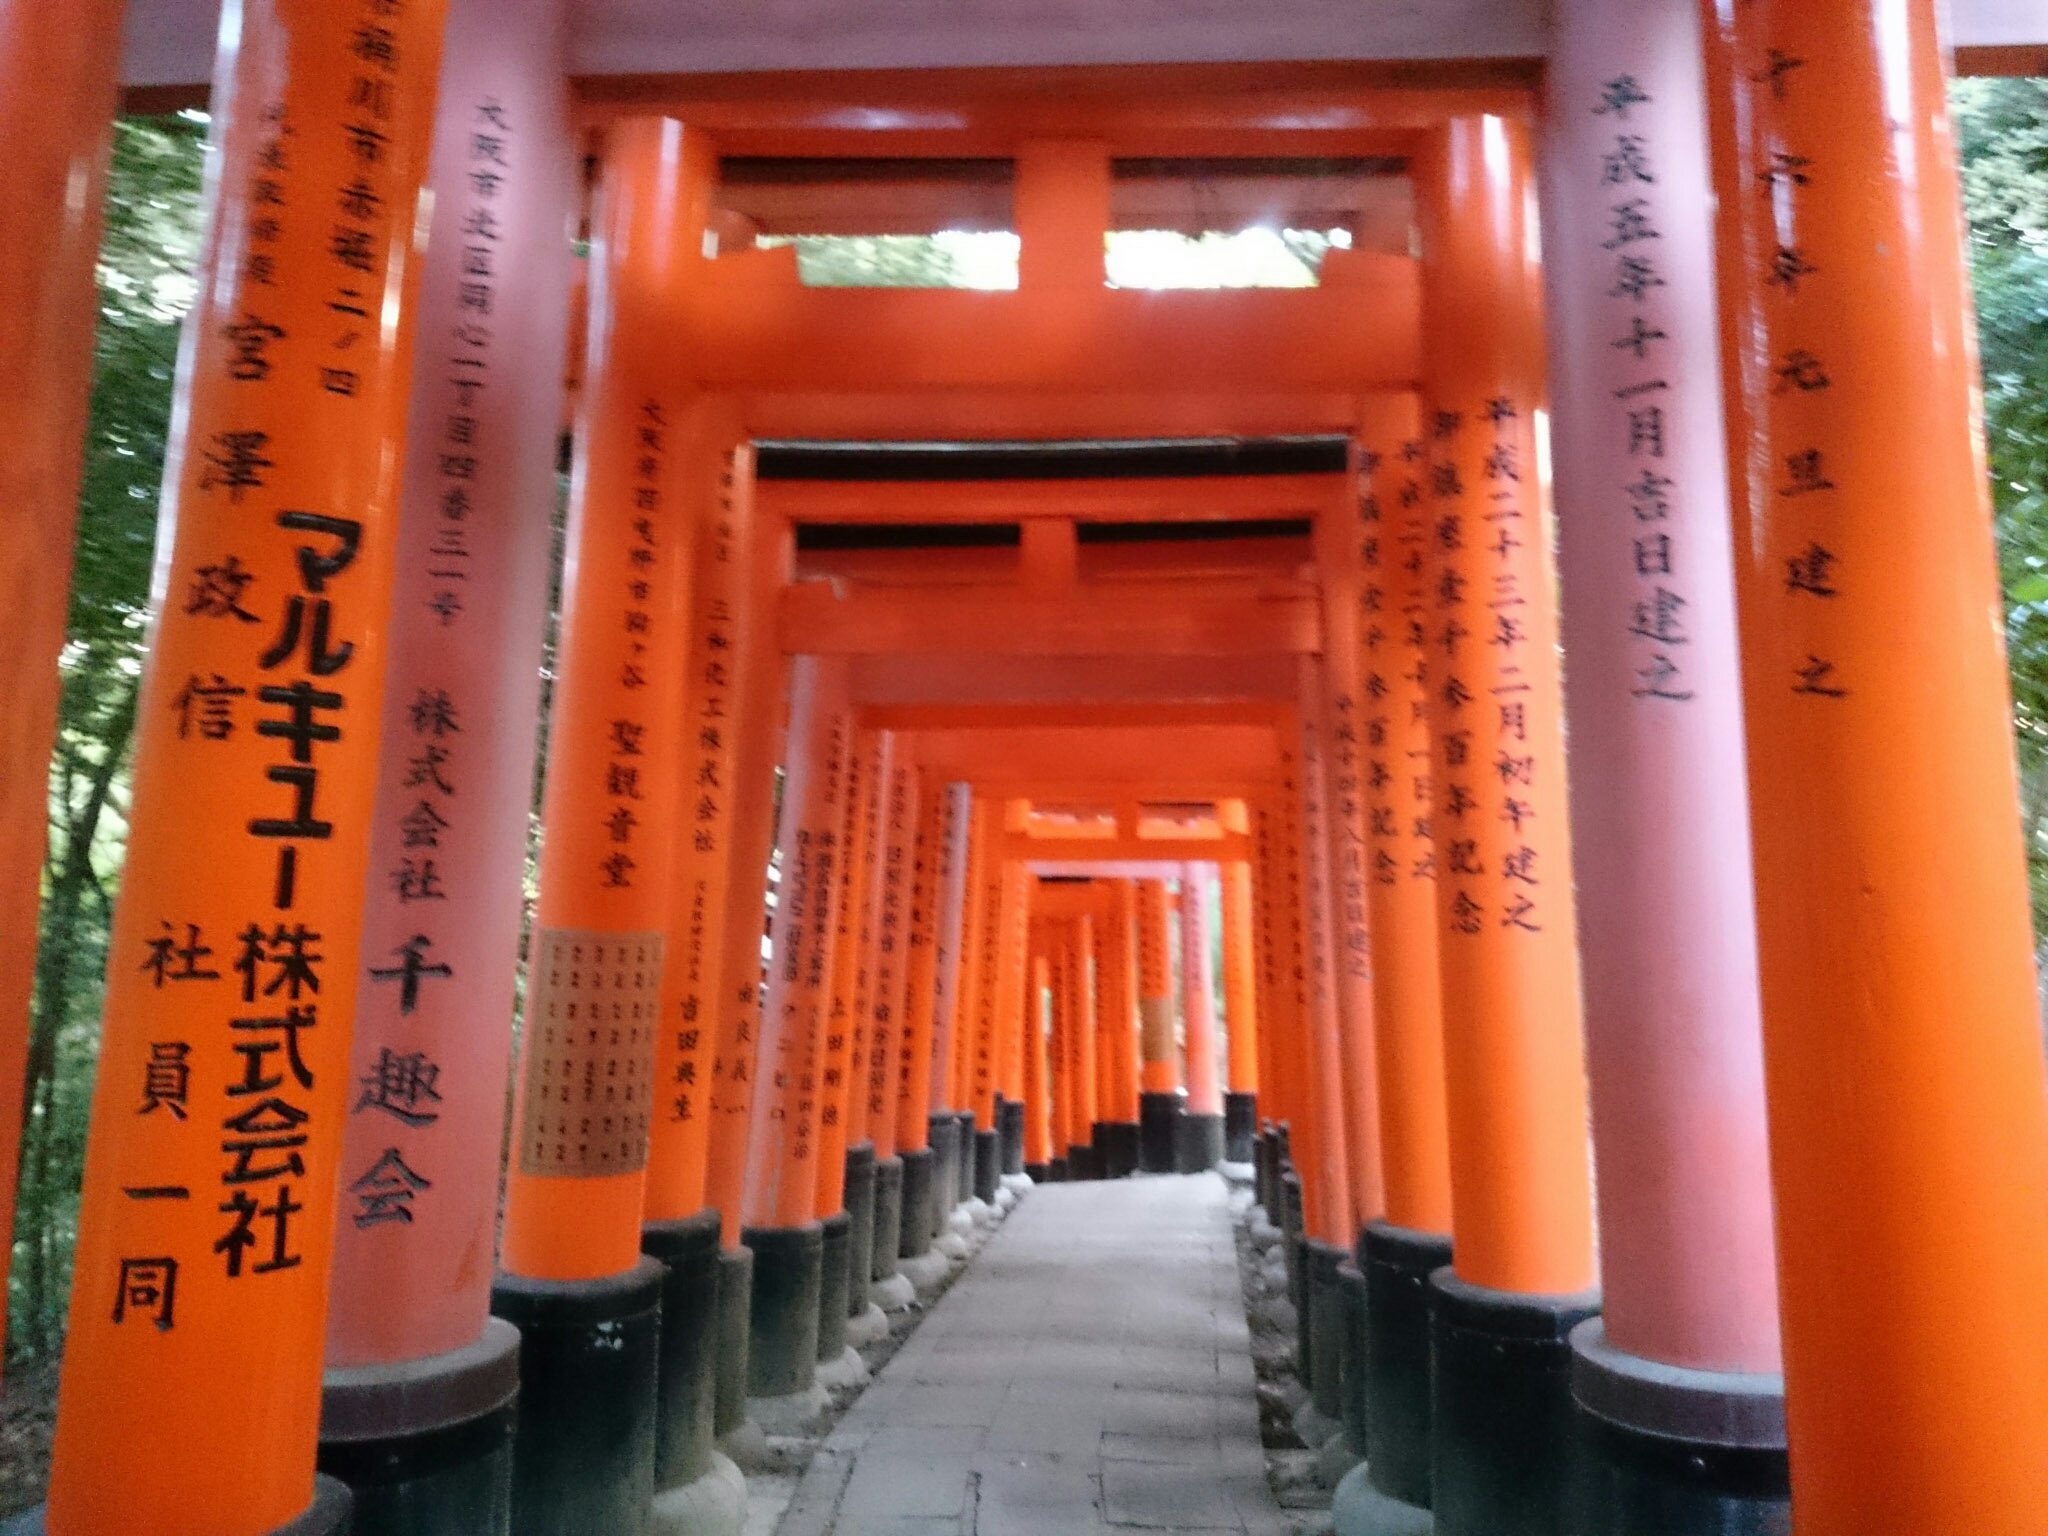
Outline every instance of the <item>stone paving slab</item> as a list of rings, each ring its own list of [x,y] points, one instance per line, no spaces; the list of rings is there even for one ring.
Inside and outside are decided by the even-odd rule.
[[[781,1536],[1132,1536],[1145,1531],[1285,1536],[1295,1525],[1273,1500],[1265,1479],[1251,1359],[1224,1183],[1209,1174],[1042,1186],[1033,1190],[841,1421],[808,1468],[776,1532]]]

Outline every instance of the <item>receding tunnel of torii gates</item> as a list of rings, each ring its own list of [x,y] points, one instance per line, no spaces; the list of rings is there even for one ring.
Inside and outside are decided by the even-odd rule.
[[[1509,0],[1350,11],[1316,0],[1144,25],[1083,3],[1066,38],[1004,1],[912,37],[820,1],[718,22],[681,0],[250,0],[229,8],[205,85],[206,4],[156,0],[92,0],[51,13],[0,4],[0,224],[22,236],[0,303],[1,573],[20,620],[0,675],[0,1042],[21,1043],[71,529],[106,135],[113,108],[208,110],[207,229],[182,350],[47,1503],[5,1529],[62,1536],[689,1536],[1151,1530],[1537,1536],[2034,1536],[2048,1525],[2048,1129],[1957,194],[1936,0],[1559,0],[1546,27]],[[2027,6],[1957,5],[1967,68],[2024,73],[2048,32]],[[0,1049],[0,1119],[13,1157],[20,1050]]]

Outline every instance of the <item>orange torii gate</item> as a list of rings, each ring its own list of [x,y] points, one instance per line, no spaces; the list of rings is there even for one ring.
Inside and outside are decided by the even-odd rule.
[[[1366,1223],[1368,1478],[1447,1534],[1550,1530],[1574,1413],[1600,1430],[1603,1520],[1640,1529],[1630,1498],[1679,1499],[1691,1519],[1785,1519],[1784,1470],[1797,1476],[1800,1529],[1821,1535],[2000,1534],[2048,1520],[2047,1137],[1979,468],[1943,72],[1932,0],[1773,0],[1710,18],[1685,0],[1567,0],[1551,61],[1543,208],[1534,193],[1534,70],[1458,63],[1141,72],[584,80],[578,88],[601,185],[535,958],[497,1310],[523,1325],[515,1412],[504,1330],[481,1307],[491,1270],[487,1219],[456,1282],[415,1260],[491,1182],[462,1172],[502,1096],[503,1028],[461,1027],[442,996],[507,988],[482,909],[515,894],[512,875],[449,888],[446,850],[484,846],[515,870],[530,681],[457,668],[468,712],[427,679],[377,710],[387,648],[409,664],[531,656],[530,561],[464,588],[461,645],[390,621],[439,601],[488,505],[515,506],[530,555],[553,425],[570,135],[541,125],[566,105],[565,7],[429,0],[365,18],[312,0],[251,0],[221,51],[211,232],[178,419],[48,1521],[57,1536],[337,1529],[346,1498],[313,1478],[315,1435],[334,1404],[357,1416],[319,1452],[358,1488],[367,1520],[392,1489],[364,1471],[459,1431],[492,1485],[509,1454],[522,1531],[640,1520],[709,1473],[702,1362],[661,1313],[788,1316],[757,1387],[808,1385],[822,1303],[789,1281],[830,1238],[852,1264],[849,1197],[820,1147],[874,1118],[889,849],[945,846],[908,954],[905,1014],[930,987],[928,1095],[956,1105],[961,988],[1021,1008],[1016,885],[993,847],[1013,801],[1088,790],[1056,753],[1113,726],[1013,728],[1022,778],[978,761],[973,726],[886,729],[861,723],[871,681],[914,704],[918,672],[963,686],[991,657],[1014,704],[1212,698],[1285,705],[1277,771],[1243,781],[1266,991],[1294,1015],[1261,1077],[1298,1118],[1317,1317]],[[1015,521],[1015,559],[806,548],[810,494],[832,457],[784,441],[1301,435],[1347,438],[1358,526],[1314,501],[1299,570],[1277,541],[1221,563],[1083,537],[1055,490],[1037,511],[962,517],[938,489],[902,492],[900,521]],[[0,131],[35,269],[7,297],[7,378],[64,386],[0,402],[18,423],[37,536],[6,551],[38,667],[58,652],[42,534],[63,524],[74,464],[114,6],[0,29]],[[1007,166],[1020,286],[1008,294],[807,290],[789,252],[744,247],[746,161],[995,159]],[[1160,295],[1107,290],[1120,161],[1341,157],[1414,196],[1332,256],[1317,289]],[[1564,522],[1576,844],[1568,837],[1541,419],[1550,416]],[[39,782],[49,684],[3,688],[10,788]],[[9,913],[25,912],[42,795],[0,800]],[[410,1115],[358,1169],[361,1043]],[[1582,933],[1605,1276],[1595,1276],[1574,929]],[[335,1249],[367,1258],[338,1300],[325,1406],[318,1367],[337,1169],[346,1183]],[[911,785],[894,739],[929,738],[990,771]],[[237,735],[182,730],[179,689],[238,701]],[[377,789],[413,760],[468,793],[419,790],[425,817]],[[420,1296],[472,1342],[372,1324]],[[776,968],[761,984],[762,893],[779,846]],[[398,1051],[356,993],[395,998],[421,1049]],[[1241,485],[1244,521],[1288,521],[1289,490]],[[277,798],[253,817],[220,764],[252,764]],[[26,993],[18,924],[0,961],[13,1028]],[[1118,491],[1077,491],[1078,524],[1118,520]],[[1387,961],[1433,938],[1437,989]],[[1777,1253],[1762,1228],[1764,1082]],[[392,756],[408,731],[475,761]],[[604,1007],[620,1038],[576,1038],[577,1009]],[[1739,1129],[1740,1178],[1716,1164],[1714,1126]],[[1303,1356],[1327,1409],[1329,1328]],[[510,471],[525,489],[471,499],[469,477]],[[728,1428],[746,1411],[745,1373],[715,1396]],[[357,936],[414,909],[390,954]],[[371,853],[401,843],[372,909]]]

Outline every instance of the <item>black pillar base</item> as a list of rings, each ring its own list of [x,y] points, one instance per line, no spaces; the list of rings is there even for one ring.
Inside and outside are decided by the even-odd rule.
[[[516,1419],[520,1338],[514,1325],[493,1317],[475,1344],[440,1355],[396,1364],[332,1369],[324,1377],[318,1466],[320,1471],[350,1487],[359,1528],[401,1536],[451,1536],[467,1532],[497,1536],[510,1530],[513,1431]]]
[[[1577,1460],[1571,1511],[1573,1536],[1789,1536],[1792,1526],[1781,1377],[1690,1371],[1628,1356],[1608,1344],[1601,1321],[1592,1318],[1572,1330],[1572,1385],[1578,1420]]]
[[[870,1141],[847,1149],[844,1186],[844,1208],[849,1220],[848,1250],[843,1311],[847,1319],[865,1312],[869,1303],[868,1288],[874,1257],[876,1181],[875,1149]]]
[[[330,1477],[316,1476],[313,1500],[306,1511],[283,1526],[275,1528],[265,1536],[350,1536],[352,1500],[348,1486]],[[44,1507],[40,1506],[0,1522],[0,1536],[47,1536]],[[365,1527],[360,1536],[367,1536],[375,1527]]]
[[[1176,1170],[1175,1125],[1180,1113],[1182,1096],[1177,1092],[1143,1092],[1140,1102],[1140,1171],[1148,1173],[1172,1173]]]
[[[1306,1244],[1307,1270],[1304,1283],[1308,1299],[1305,1335],[1307,1358],[1312,1362],[1305,1377],[1316,1411],[1331,1422],[1341,1421],[1344,1409],[1341,1367],[1347,1322],[1347,1302],[1337,1272],[1351,1255],[1343,1248],[1310,1238]]]
[[[823,1220],[820,1272],[819,1318],[815,1358],[820,1362],[837,1360],[847,1348],[847,1307],[852,1221],[848,1212],[841,1210]]]
[[[754,1257],[753,1250],[743,1244],[720,1250],[718,1262],[718,1325],[714,1401],[714,1435],[720,1439],[741,1429],[746,1421],[746,1401],[748,1397]]]
[[[1025,1166],[1025,1172],[1035,1183],[1040,1184],[1050,1182],[1050,1163],[1032,1163],[1028,1162]]]
[[[522,1336],[519,1395],[513,1465],[512,1530],[516,1536],[577,1536],[592,1530],[641,1531],[654,1493],[662,1291],[667,1271],[654,1259],[642,1258],[631,1271],[594,1280],[555,1281],[500,1274],[492,1290],[492,1312],[517,1326]]]
[[[1451,1263],[1452,1247],[1450,1238],[1374,1222],[1363,1228],[1358,1241],[1358,1259],[1366,1289],[1366,1456],[1371,1485],[1387,1497],[1427,1510],[1432,1503],[1429,1275]]]
[[[814,1385],[817,1358],[824,1240],[824,1224],[815,1221],[796,1228],[743,1228],[742,1240],[753,1252],[748,1359],[748,1396],[760,1398],[779,1397],[806,1391]]]
[[[929,1235],[934,1241],[945,1233],[951,1212],[960,1201],[960,1119],[950,1111],[929,1116],[928,1135],[934,1158]]]
[[[1447,1266],[1430,1276],[1432,1383],[1433,1512],[1437,1536],[1566,1536],[1575,1415],[1571,1391],[1571,1330],[1599,1310],[1598,1292],[1533,1296],[1496,1291],[1462,1282]]]
[[[1025,1109],[1023,1102],[1003,1099],[998,1103],[997,1122],[1001,1148],[1001,1172],[1006,1175],[1021,1174],[1024,1170]]]
[[[1225,1159],[1238,1163],[1248,1163],[1254,1160],[1258,1131],[1257,1097],[1255,1093],[1228,1092],[1224,1095]]]
[[[1000,1185],[1002,1159],[1000,1131],[994,1130],[976,1130],[973,1135],[973,1149],[974,1155],[972,1189],[973,1196],[990,1205],[994,1204]]]
[[[932,1215],[936,1186],[936,1152],[928,1146],[901,1152],[901,1214],[897,1254],[899,1259],[917,1258],[928,1252],[932,1241]]]
[[[1069,1179],[1073,1181],[1096,1180],[1102,1177],[1098,1158],[1092,1143],[1077,1143],[1069,1145],[1066,1156]]]
[[[1280,1181],[1280,1211],[1275,1214],[1275,1224],[1282,1233],[1281,1247],[1290,1303],[1296,1308],[1298,1317],[1306,1317],[1306,1296],[1303,1285],[1301,1244],[1304,1238],[1299,1180],[1291,1171],[1282,1173]],[[1305,1356],[1297,1356],[1297,1370],[1305,1372],[1308,1363]]]
[[[1199,1173],[1213,1168],[1223,1159],[1225,1147],[1225,1120],[1223,1115],[1196,1114],[1183,1111],[1174,1122],[1176,1171],[1184,1174]]]
[[[1092,1144],[1096,1154],[1099,1176],[1106,1179],[1122,1179],[1138,1171],[1140,1128],[1138,1122],[1108,1121],[1095,1123],[1092,1129]]]
[[[977,1124],[972,1110],[962,1110],[955,1114],[955,1159],[953,1165],[952,1203],[946,1207],[948,1218],[953,1209],[974,1197],[976,1180]]]
[[[1312,1339],[1313,1324],[1312,1239],[1303,1232],[1289,1234],[1284,1245],[1292,1260],[1288,1268],[1290,1298],[1296,1309],[1296,1373],[1301,1385],[1313,1394],[1316,1361]]]
[[[642,1233],[642,1253],[663,1263],[667,1272],[662,1294],[656,1475],[657,1491],[691,1484],[712,1468],[719,1319],[718,1308],[719,1264],[721,1223],[717,1211],[707,1209],[680,1220],[646,1224]]]
[[[868,1274],[871,1281],[882,1281],[897,1273],[900,1248],[904,1167],[903,1159],[898,1156],[877,1159],[874,1163],[875,1190],[871,1258]]]
[[[1047,1166],[1047,1181],[1054,1183],[1070,1181],[1071,1175],[1069,1163],[1066,1157],[1056,1156],[1051,1159]]]
[[[1350,1447],[1362,1458],[1368,1442],[1369,1402],[1368,1383],[1367,1284],[1362,1272],[1347,1255],[1336,1268],[1336,1285],[1342,1301],[1339,1355],[1341,1418]]]
[[[1265,1212],[1270,1223],[1278,1227],[1285,1216],[1280,1208],[1278,1135],[1269,1125],[1261,1131],[1254,1144],[1255,1195],[1258,1203]]]

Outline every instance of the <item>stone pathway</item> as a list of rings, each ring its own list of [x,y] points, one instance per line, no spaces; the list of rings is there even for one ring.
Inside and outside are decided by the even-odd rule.
[[[819,1448],[778,1528],[778,1536],[1052,1536],[1142,1530],[1287,1536],[1295,1521],[1275,1504],[1265,1479],[1252,1363],[1224,1182],[1207,1175],[1048,1185],[1032,1191]]]

